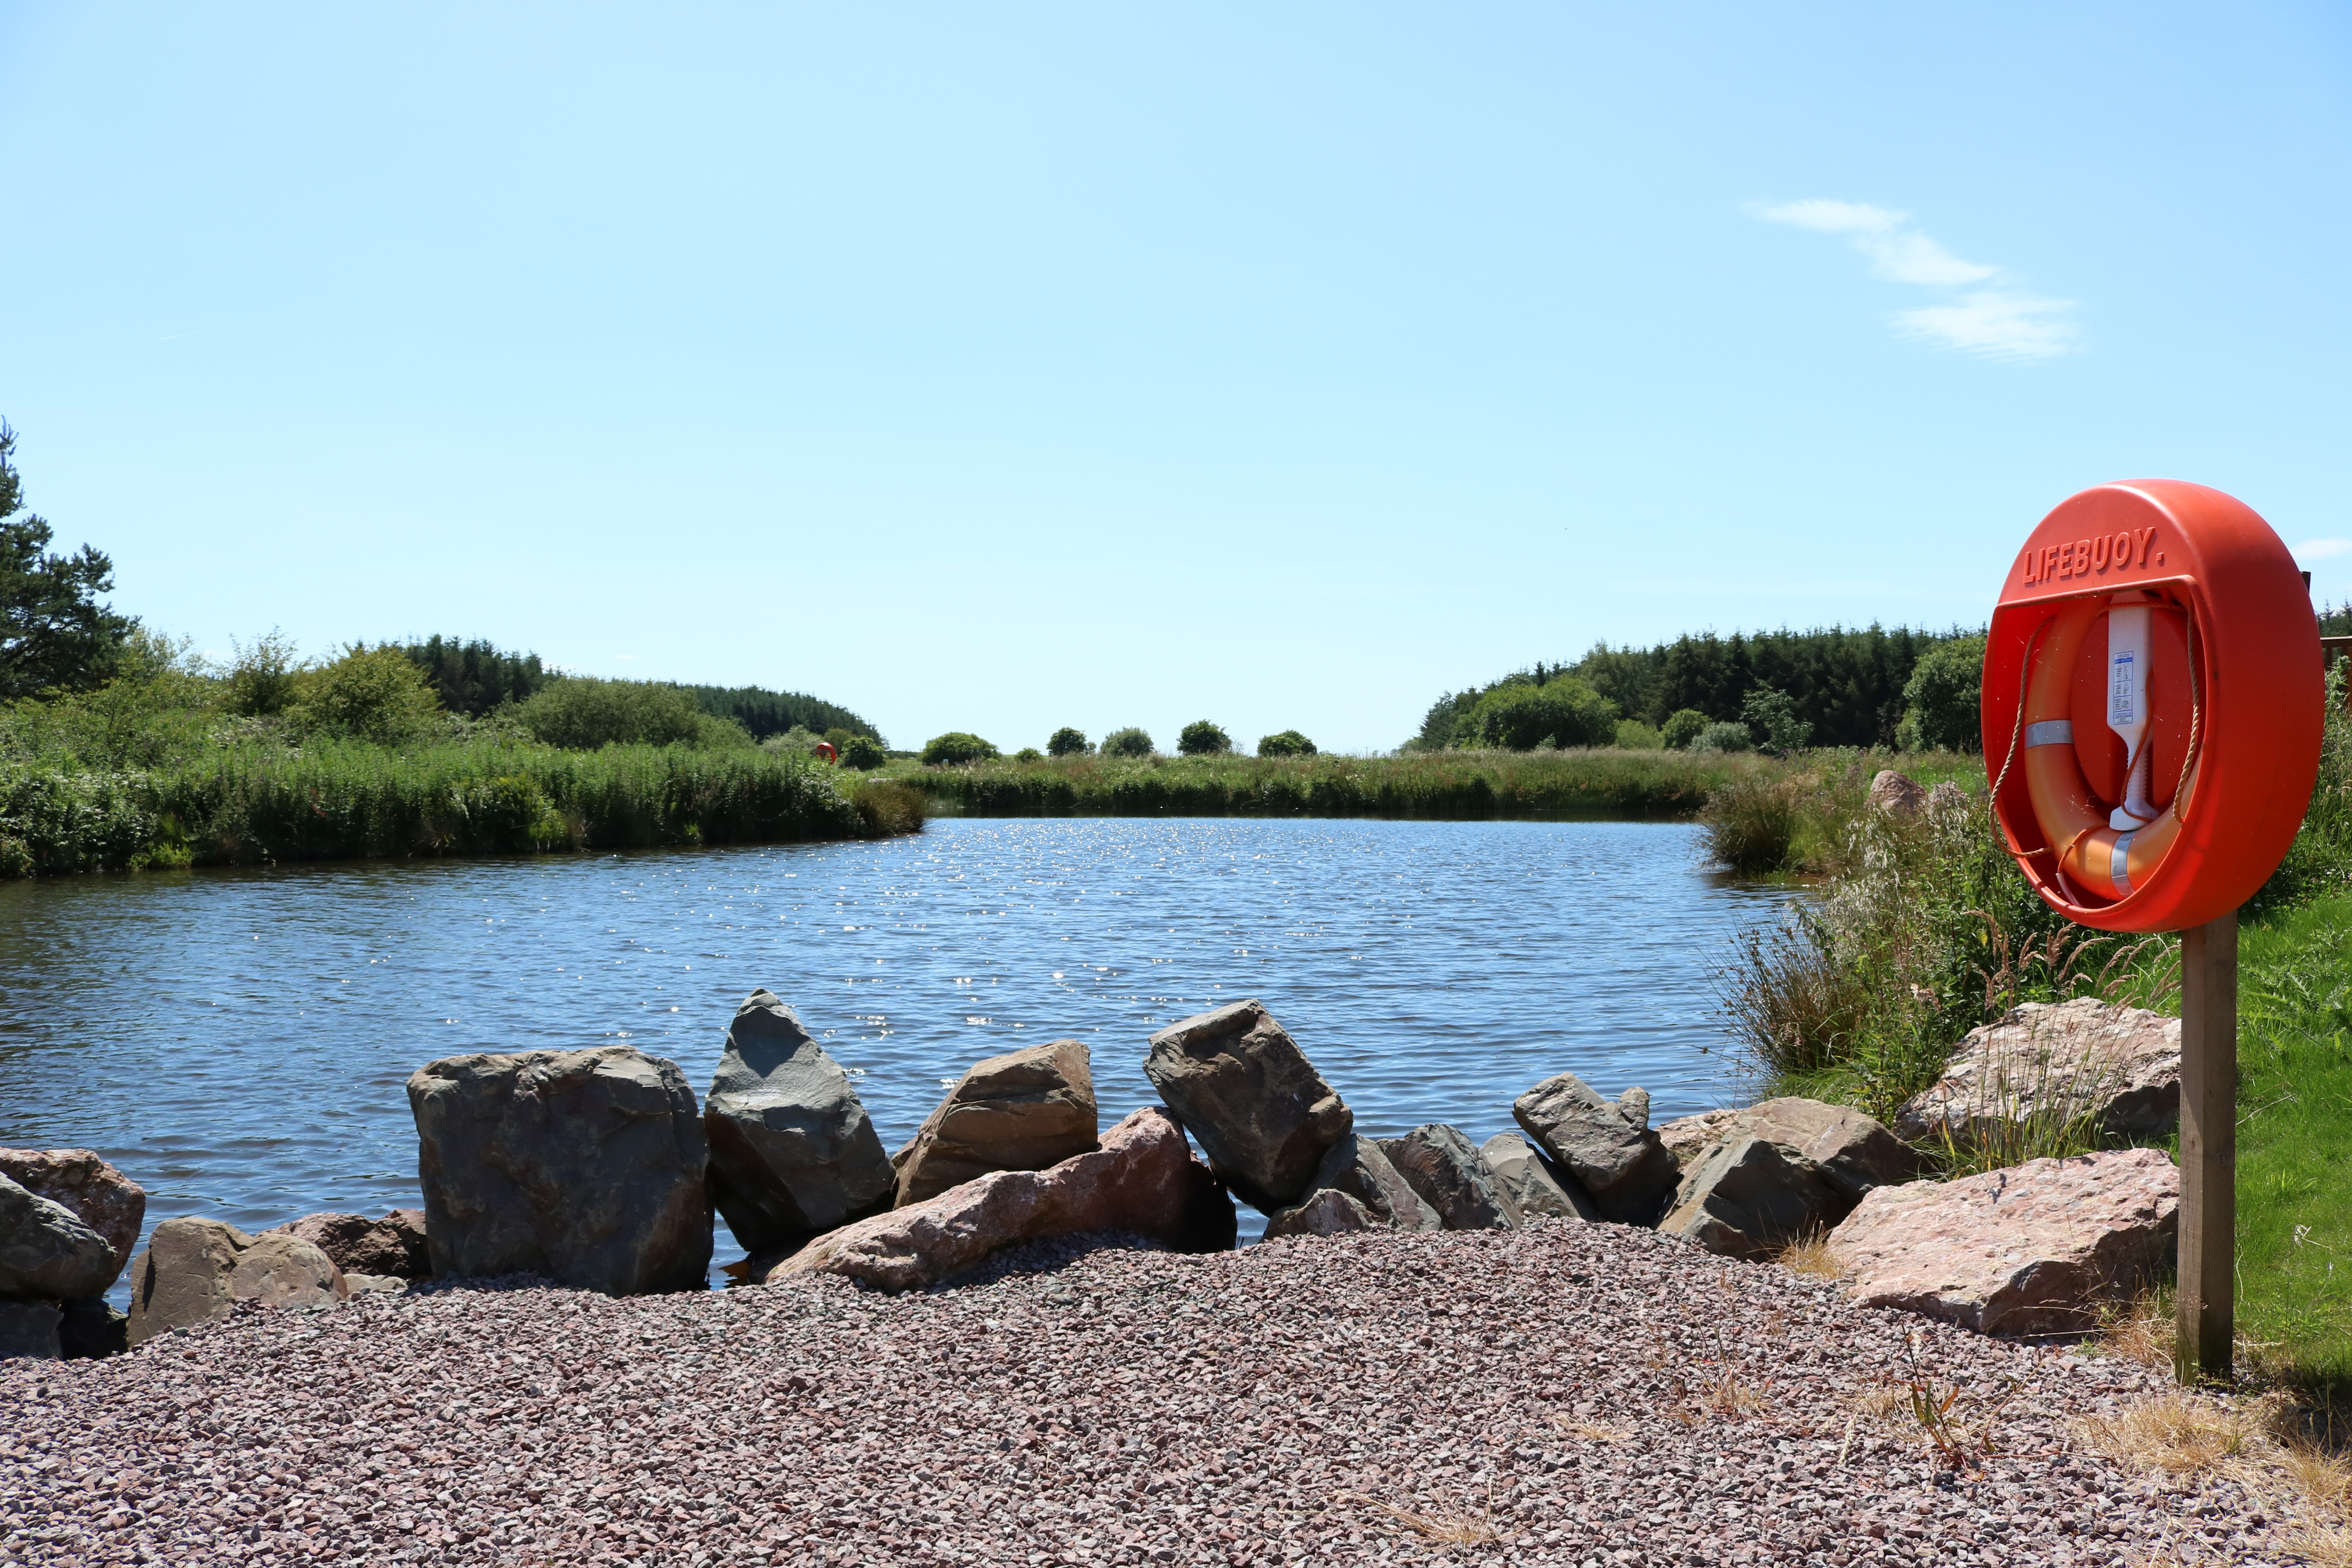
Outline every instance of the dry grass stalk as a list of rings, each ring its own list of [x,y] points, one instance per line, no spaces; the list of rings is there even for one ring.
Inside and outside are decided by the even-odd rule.
[[[1563,1416],[1555,1415],[1549,1418],[1554,1426],[1574,1436],[1594,1442],[1620,1442],[1630,1438],[1631,1432]]]
[[[1780,1251],[1775,1260],[1783,1267],[1799,1275],[1826,1279],[1836,1279],[1843,1277],[1843,1268],[1830,1247],[1826,1232],[1818,1229],[1805,1234]]]
[[[1486,1513],[1478,1515],[1445,1511],[1420,1512],[1357,1493],[1335,1492],[1335,1500],[1353,1502],[1384,1515],[1425,1540],[1440,1544],[1481,1545],[1497,1542],[1503,1538],[1493,1524],[1491,1494]]]
[[[2134,1404],[2116,1417],[2088,1417],[2079,1425],[2084,1445],[2127,1469],[2180,1474],[2217,1468],[2243,1455],[2260,1427],[2242,1407],[2178,1391],[2169,1391]]]
[[[2126,1308],[2111,1310],[2101,1331],[2105,1344],[2117,1355],[2148,1367],[2169,1368],[2173,1363],[2178,1329],[2171,1306],[2160,1293],[2150,1292],[2140,1295]]]
[[[2317,1446],[2295,1428],[2296,1405],[2278,1393],[2243,1400],[2174,1390],[2150,1395],[2114,1417],[2085,1420],[2077,1428],[2085,1446],[2129,1469],[2179,1474],[2208,1469],[2227,1475],[2253,1490],[2290,1500],[2293,1518],[2287,1539],[2293,1549],[2319,1568],[2352,1568],[2352,1458]]]

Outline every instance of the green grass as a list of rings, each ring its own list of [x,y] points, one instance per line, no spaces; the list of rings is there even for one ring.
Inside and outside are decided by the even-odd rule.
[[[301,746],[235,746],[182,754],[151,767],[104,771],[59,767],[47,761],[0,761],[0,875],[198,864],[507,853],[850,838],[919,828],[920,796],[886,784],[845,778],[797,753],[636,745],[576,752],[534,743],[488,741],[394,748],[347,741],[316,741]]]
[[[1119,759],[1097,756],[990,761],[966,767],[894,766],[884,775],[926,794],[934,814],[1003,816],[1267,816],[1451,819],[1666,819],[1689,817],[1725,780],[1778,771],[1783,764],[1753,756],[1696,756],[1684,752],[1599,750],[1552,752],[1454,752],[1378,757],[1331,755],[1278,758],[1221,756]]]

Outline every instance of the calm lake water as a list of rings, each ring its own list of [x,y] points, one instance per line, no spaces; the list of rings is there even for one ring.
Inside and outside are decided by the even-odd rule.
[[[1738,930],[1779,918],[1786,890],[1731,883],[1704,869],[1687,825],[950,818],[901,841],[557,858],[220,870],[0,883],[0,1146],[94,1147],[148,1188],[150,1220],[206,1213],[256,1229],[322,1209],[381,1211],[421,1202],[404,1079],[425,1061],[463,1052],[630,1044],[678,1062],[699,1092],[713,1073],[735,1005],[762,984],[784,997],[853,1074],[887,1148],[905,1141],[971,1061],[1028,1043],[1075,1036],[1089,1044],[1104,1125],[1156,1099],[1140,1071],[1149,1033],[1171,1021],[1246,995],[1261,997],[1356,1111],[1358,1129],[1384,1136],[1443,1120],[1480,1139],[1509,1127],[1512,1099],[1544,1076],[1571,1069],[1608,1094],[1643,1084],[1660,1120],[1726,1103],[1738,1089],[1708,980]],[[721,1226],[718,1265],[741,1256]]]

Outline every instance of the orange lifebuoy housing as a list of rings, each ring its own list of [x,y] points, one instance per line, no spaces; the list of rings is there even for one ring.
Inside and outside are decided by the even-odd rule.
[[[2137,480],[2096,487],[2068,499],[2036,528],[2011,571],[1989,635],[1982,685],[1983,741],[1995,815],[2022,870],[2042,898],[2069,919],[2104,930],[2136,931],[2189,929],[2238,907],[2263,883],[2290,845],[2306,808],[2320,754],[2323,679],[2316,623],[2293,557],[2260,516],[2223,492],[2175,480]]]
[[[838,751],[830,742],[819,741],[814,748],[814,754],[820,756],[828,763],[838,763]]]

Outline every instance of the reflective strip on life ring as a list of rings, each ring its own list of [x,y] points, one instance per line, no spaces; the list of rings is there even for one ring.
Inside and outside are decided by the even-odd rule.
[[[2142,884],[2168,851],[2179,832],[2178,806],[2194,786],[2195,768],[2181,785],[2180,794],[2151,824],[2120,832],[2110,826],[2107,812],[2092,797],[2073,742],[2072,678],[2085,636],[2107,603],[2104,597],[2080,600],[2059,613],[2030,677],[2024,706],[2025,753],[2022,760],[2034,814],[2065,880],[2103,899],[2120,900]]]

